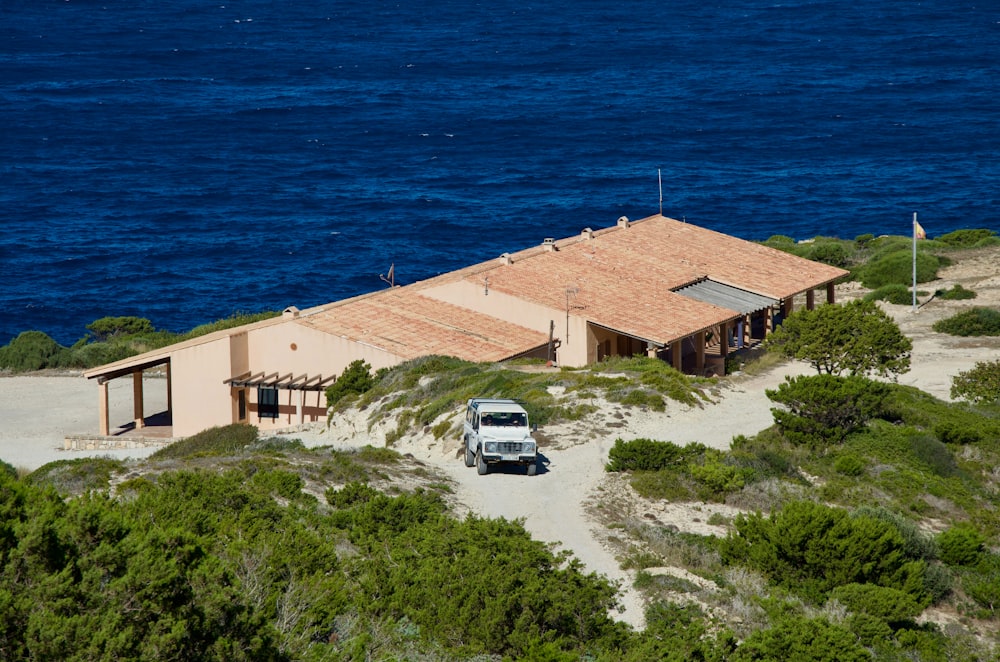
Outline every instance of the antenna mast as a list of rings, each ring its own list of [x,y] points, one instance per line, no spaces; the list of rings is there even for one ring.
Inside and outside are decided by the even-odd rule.
[[[661,171],[658,167],[659,196],[659,213],[662,217],[663,211],[663,203],[662,182],[662,178]]]

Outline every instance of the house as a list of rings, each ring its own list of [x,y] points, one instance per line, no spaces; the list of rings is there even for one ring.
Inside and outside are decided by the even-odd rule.
[[[477,362],[498,362],[520,357],[537,357],[568,366],[584,366],[609,356],[642,354],[660,358],[691,374],[722,374],[726,355],[761,339],[793,310],[797,297],[808,309],[814,306],[816,289],[833,303],[835,284],[847,271],[659,215],[632,222],[622,216],[615,226],[556,240],[425,280],[307,309],[287,308],[281,317],[220,331],[84,372],[99,384],[100,435],[110,434],[107,382],[122,377],[133,377],[134,427],[144,426],[142,373],[153,368],[166,371],[167,413],[174,437],[185,437],[207,428],[243,421],[268,430],[326,418],[325,390],[352,361],[363,359],[376,369],[439,353]]]

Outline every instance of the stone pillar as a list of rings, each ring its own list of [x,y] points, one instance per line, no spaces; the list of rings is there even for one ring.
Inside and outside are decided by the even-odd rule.
[[[764,335],[765,337],[774,330],[773,317],[773,307],[769,306],[765,312],[765,330]]]
[[[110,432],[109,414],[108,385],[103,379],[99,379],[98,383],[99,391],[99,434],[102,436],[109,436]]]
[[[815,307],[815,292],[812,288],[806,292],[806,309],[812,311]]]
[[[144,427],[144,418],[143,414],[144,410],[143,389],[143,373],[140,369],[140,371],[133,372],[133,405],[135,428],[137,430]]]

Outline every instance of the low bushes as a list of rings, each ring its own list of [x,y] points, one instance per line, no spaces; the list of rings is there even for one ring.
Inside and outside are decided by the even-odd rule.
[[[806,501],[795,501],[767,517],[759,514],[741,515],[734,520],[734,531],[719,545],[723,563],[745,565],[762,573],[791,592],[818,604],[823,602],[836,587],[854,583],[879,585],[900,590],[926,606],[929,596],[924,586],[925,561],[907,556],[904,537],[892,523],[863,513],[852,515],[844,510]]]
[[[976,307],[934,323],[932,329],[940,333],[964,337],[979,336],[1000,336],[1000,311],[991,308],[981,307]]]
[[[955,284],[953,287],[946,290],[937,290],[934,297],[944,300],[965,300],[975,298],[976,294],[974,291],[966,289],[960,284]]]
[[[886,254],[869,262],[859,270],[858,274],[863,285],[868,288],[874,289],[893,284],[911,284],[913,279],[913,258],[912,251],[904,249]],[[937,256],[924,252],[918,252],[916,262],[918,283],[928,282],[937,279],[937,270],[941,265],[941,261]]]

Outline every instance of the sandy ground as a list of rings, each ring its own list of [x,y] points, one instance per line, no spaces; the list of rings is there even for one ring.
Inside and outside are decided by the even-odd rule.
[[[665,413],[607,410],[606,414],[586,423],[545,428],[544,462],[537,476],[529,479],[520,468],[498,469],[483,477],[463,465],[457,438],[436,441],[429,435],[408,436],[396,442],[395,448],[437,468],[454,482],[455,497],[467,511],[486,516],[521,520],[534,537],[571,551],[589,569],[622,583],[622,619],[638,627],[643,624],[641,597],[631,587],[633,573],[622,570],[606,540],[607,534],[590,515],[591,506],[599,499],[622,494],[622,482],[602,469],[615,439],[652,438],[683,444],[696,441],[716,448],[727,448],[735,434],[753,435],[773,423],[765,390],[776,386],[788,375],[809,373],[809,366],[790,363],[762,376],[735,376],[703,406],[690,407],[672,403]],[[77,375],[0,377],[0,460],[31,470],[51,461],[95,455],[120,457],[145,457],[156,449],[88,452],[62,450],[65,435],[93,432],[97,429],[97,385]],[[960,283],[979,294],[975,300],[950,302],[931,299],[915,312],[908,306],[884,306],[914,343],[911,370],[898,380],[948,400],[952,377],[982,361],[1000,359],[1000,338],[963,340],[932,332],[932,322],[971,306],[1000,306],[1000,250],[973,252],[941,273],[941,280],[920,286],[930,292]],[[331,428],[323,426],[290,434],[311,446],[353,447],[383,444],[390,424],[369,431],[367,421],[357,415],[336,417]],[[656,504],[656,518],[683,531],[706,532],[706,512],[698,506]],[[111,383],[112,426],[131,420],[131,385],[126,379]],[[151,413],[166,408],[162,381],[152,377],[145,388]],[[865,294],[857,285],[849,284],[839,289],[838,300],[844,301]]]

